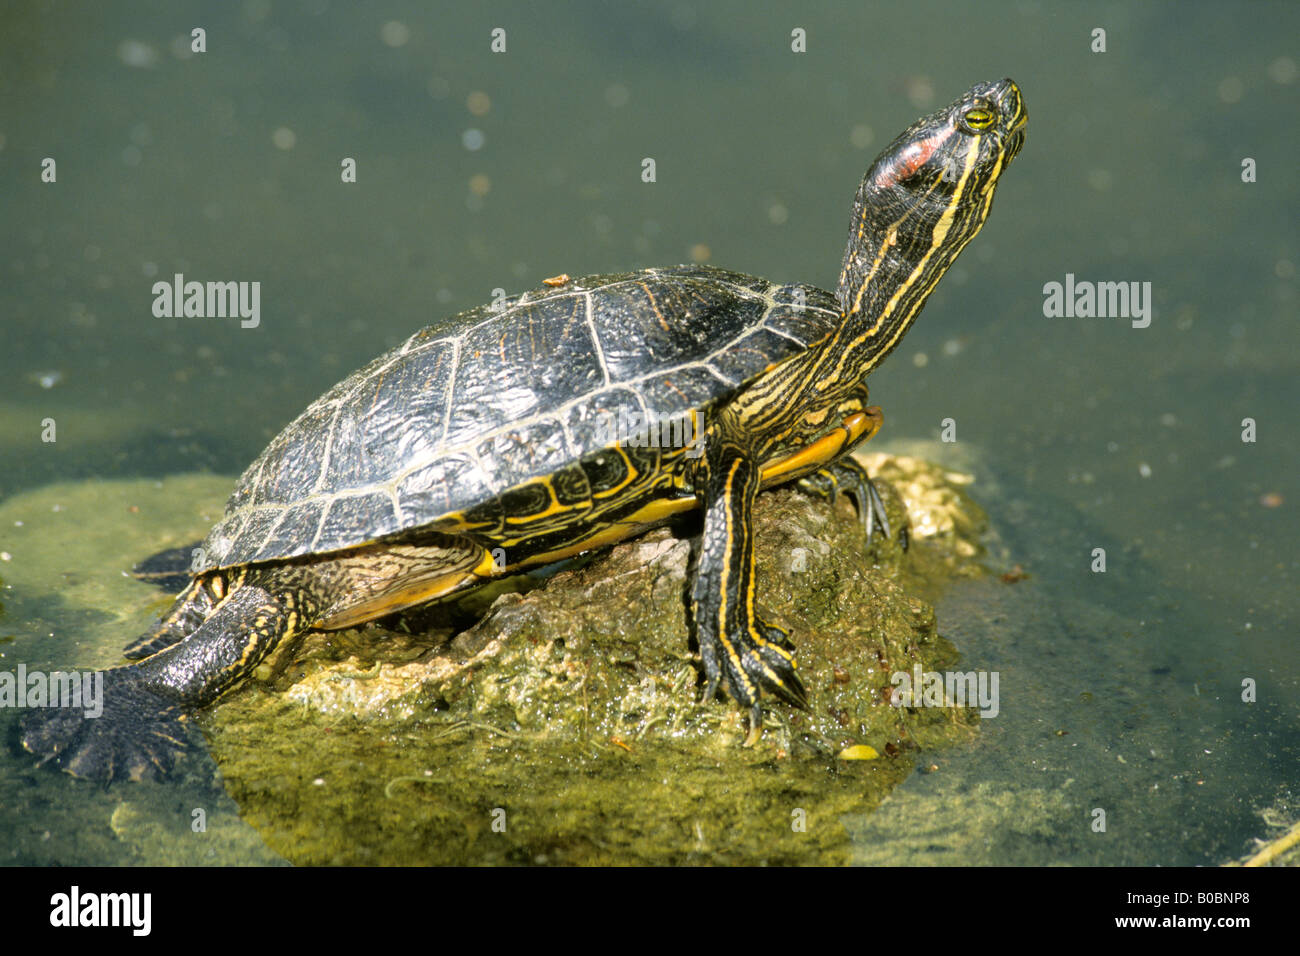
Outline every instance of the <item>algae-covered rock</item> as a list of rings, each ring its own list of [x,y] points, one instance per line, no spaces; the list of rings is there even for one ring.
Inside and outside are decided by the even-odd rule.
[[[875,456],[871,462],[893,529],[911,526],[911,549],[904,554],[898,534],[867,549],[863,530],[846,500],[835,507],[787,488],[761,494],[755,512],[758,602],[766,619],[790,630],[811,704],[806,713],[766,699],[764,737],[745,748],[745,714],[729,700],[701,702],[686,599],[693,527],[659,529],[555,574],[542,585],[499,594],[471,627],[457,627],[482,608],[442,609],[353,631],[313,635],[296,648],[284,649],[251,686],[214,709],[204,723],[230,794],[276,852],[300,863],[658,862],[839,863],[850,859],[841,814],[871,810],[910,772],[918,753],[970,738],[979,720],[967,708],[891,706],[892,674],[952,667],[956,651],[938,635],[933,609],[917,595],[919,570],[930,594],[942,578],[976,573],[983,516],[961,489],[964,479],[918,460]]]

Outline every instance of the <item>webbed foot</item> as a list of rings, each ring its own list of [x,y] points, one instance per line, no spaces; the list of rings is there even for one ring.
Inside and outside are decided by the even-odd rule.
[[[40,764],[51,763],[72,775],[107,784],[119,779],[155,779],[169,772],[186,748],[187,730],[180,720],[184,713],[175,701],[138,685],[127,666],[103,672],[103,693],[99,703],[102,709],[95,717],[93,708],[47,707],[30,709],[20,721],[23,747],[40,758]]]

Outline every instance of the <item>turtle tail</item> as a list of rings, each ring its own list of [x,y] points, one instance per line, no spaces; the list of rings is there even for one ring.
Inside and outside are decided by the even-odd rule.
[[[94,707],[76,709],[57,707],[30,709],[22,720],[22,745],[43,763],[51,763],[76,776],[107,783],[120,779],[158,778],[170,771],[187,746],[188,734],[183,721],[189,713],[216,700],[223,693],[245,678],[286,635],[301,632],[300,615],[289,597],[277,598],[260,586],[246,585],[231,590],[200,626],[182,640],[138,662],[103,671],[102,694]]]

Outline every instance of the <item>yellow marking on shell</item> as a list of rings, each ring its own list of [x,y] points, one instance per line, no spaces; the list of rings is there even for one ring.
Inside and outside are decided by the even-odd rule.
[[[650,289],[647,283],[640,283],[661,326],[666,332],[671,332],[670,328],[659,308],[653,294]]]
[[[662,384],[677,394],[683,404],[689,404],[690,400],[686,393],[676,386],[669,379],[663,379]]]
[[[542,485],[546,487],[550,504],[544,509],[521,516],[505,516],[506,525],[526,525],[546,518],[576,510],[581,510],[580,506],[564,505],[559,502],[549,478],[544,478],[532,483]]]
[[[653,525],[658,524],[673,516],[696,508],[698,504],[694,498],[657,500],[618,521],[602,527],[598,532],[568,545],[532,556],[507,568],[506,572],[556,562],[627,539]]]

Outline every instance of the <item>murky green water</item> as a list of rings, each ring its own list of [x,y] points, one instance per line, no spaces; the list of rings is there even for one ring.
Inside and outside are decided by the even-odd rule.
[[[940,286],[921,321],[870,384],[887,415],[885,440],[935,439],[945,418],[955,422],[953,461],[970,470],[997,532],[995,558],[1030,573],[1014,586],[962,585],[941,600],[938,620],[969,666],[1000,672],[1001,712],[970,747],[937,757],[871,814],[845,817],[859,862],[1216,863],[1240,856],[1279,819],[1295,820],[1300,743],[1300,657],[1295,650],[1297,390],[1295,175],[1299,9],[1293,4],[1012,5],[974,15],[965,3],[846,13],[839,3],[793,14],[776,4],[390,6],[383,14],[346,5],[251,1],[243,4],[25,8],[7,12],[0,36],[0,330],[0,505],[29,504],[53,483],[168,478],[157,504],[180,544],[205,527],[224,487],[283,425],[327,386],[423,324],[547,278],[692,260],[833,287],[853,189],[876,151],[912,120],[982,79],[1015,77],[1030,109],[1027,146],[1005,179],[988,226]],[[13,749],[15,719],[2,714],[0,835],[11,862],[275,861],[209,773],[105,793],[35,769]],[[2,664],[105,664],[150,618],[149,595],[120,576],[135,556],[131,495],[83,493],[81,547],[49,550],[19,529],[0,527]],[[201,280],[261,281],[261,320],[155,318],[152,285],[177,273]],[[1043,286],[1075,280],[1150,283],[1150,327],[1119,318],[1045,318]],[[211,840],[191,840],[173,810],[205,807]],[[207,53],[188,54],[192,28],[206,29]],[[343,157],[357,160],[357,183],[339,182]],[[44,158],[56,160],[57,183],[40,181]],[[493,28],[506,29],[506,52],[491,53]],[[793,29],[806,30],[807,53],[791,52]],[[656,183],[641,182],[644,158],[655,158]],[[1091,572],[1095,548],[1106,549],[1106,573]],[[1257,182],[1242,182],[1243,159],[1255,160]],[[1242,442],[1243,418],[1256,422],[1257,441]],[[1106,52],[1092,52],[1094,29],[1105,29]]]

